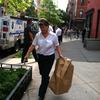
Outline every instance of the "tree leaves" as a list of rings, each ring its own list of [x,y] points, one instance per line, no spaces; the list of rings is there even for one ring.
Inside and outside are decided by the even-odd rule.
[[[8,14],[12,15],[16,15],[21,12],[25,12],[27,9],[28,8],[32,6],[34,2],[32,1],[34,0],[7,0],[8,3],[7,6],[6,8],[5,6],[4,4],[6,4],[6,0],[0,0],[0,4],[3,5],[4,5],[4,7],[7,9],[5,9],[7,13]]]
[[[62,25],[60,24],[65,23],[65,17],[66,19],[65,15],[66,17],[66,13],[63,11],[57,8],[54,4],[52,0],[41,0],[41,5],[39,11],[39,15],[38,13],[39,17],[44,17],[50,22],[54,25]]]

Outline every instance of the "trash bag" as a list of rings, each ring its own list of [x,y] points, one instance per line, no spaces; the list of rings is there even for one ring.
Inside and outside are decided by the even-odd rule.
[[[53,93],[57,95],[62,94],[68,92],[70,88],[72,83],[72,79],[73,75],[74,67],[72,63],[72,60],[67,58],[58,58],[55,65],[55,69],[53,74],[49,82],[49,87],[53,92]]]

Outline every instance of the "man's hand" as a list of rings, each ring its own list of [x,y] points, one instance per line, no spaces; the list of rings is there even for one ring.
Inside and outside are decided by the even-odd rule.
[[[64,58],[63,55],[59,55],[59,58]]]
[[[27,54],[24,58],[24,59],[28,59]]]
[[[24,62],[25,61],[28,59],[29,55],[27,53],[24,58]]]

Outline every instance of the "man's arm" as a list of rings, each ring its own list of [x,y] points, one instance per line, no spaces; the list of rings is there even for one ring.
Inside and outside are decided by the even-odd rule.
[[[28,58],[30,54],[33,50],[35,47],[34,45],[31,45],[28,50],[24,58],[24,59],[28,59]]]
[[[30,41],[33,41],[34,37],[35,37],[32,29],[30,25],[28,28],[29,32]]]
[[[56,50],[58,54],[59,57],[63,57],[62,54],[60,46],[56,46]]]
[[[33,36],[32,32],[29,32],[30,41],[34,41],[33,40],[35,36]]]

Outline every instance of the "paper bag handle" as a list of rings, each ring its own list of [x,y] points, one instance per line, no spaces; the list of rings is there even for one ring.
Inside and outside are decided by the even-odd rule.
[[[58,70],[56,74],[59,78],[63,78],[67,70],[69,65],[71,64],[71,61],[73,61],[70,59],[65,57],[64,58],[59,58],[64,60],[64,64],[61,69],[61,67],[59,71]],[[58,69],[59,69],[59,68]]]

